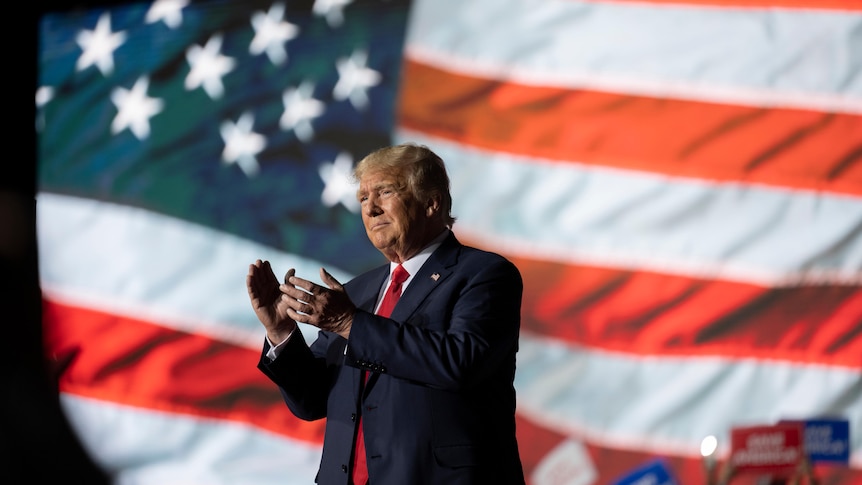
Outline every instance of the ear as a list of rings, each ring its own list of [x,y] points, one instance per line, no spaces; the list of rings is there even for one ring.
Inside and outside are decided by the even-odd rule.
[[[441,206],[440,199],[439,195],[435,195],[429,198],[428,202],[426,206],[426,216],[430,218],[434,216],[435,214],[439,212]]]

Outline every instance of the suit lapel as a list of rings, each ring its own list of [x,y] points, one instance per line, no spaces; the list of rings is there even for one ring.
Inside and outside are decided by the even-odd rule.
[[[461,246],[452,232],[423,265],[408,286],[396,305],[391,316],[395,321],[406,321],[435,288],[450,276],[456,263]]]

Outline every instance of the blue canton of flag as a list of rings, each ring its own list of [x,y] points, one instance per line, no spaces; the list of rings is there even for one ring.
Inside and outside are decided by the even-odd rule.
[[[99,198],[189,220],[340,266],[355,273],[381,260],[374,247],[348,244],[364,231],[356,214],[355,189],[343,181],[355,161],[374,149],[390,144],[407,11],[405,2],[317,2],[313,8],[307,3],[244,2],[242,6],[222,1],[194,3],[161,0],[151,5],[135,4],[109,9],[45,15],[40,24],[39,95],[39,186],[42,191]]]

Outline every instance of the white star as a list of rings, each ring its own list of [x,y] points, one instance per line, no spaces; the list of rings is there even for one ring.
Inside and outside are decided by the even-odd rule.
[[[334,28],[341,26],[344,20],[343,9],[346,5],[350,4],[353,0],[315,0],[312,11],[315,15],[324,16],[329,26]]]
[[[263,150],[266,145],[265,137],[252,131],[254,119],[251,113],[247,112],[240,116],[239,120],[235,123],[229,120],[222,122],[220,132],[225,144],[222,159],[224,163],[237,163],[241,170],[250,178],[259,172],[259,165],[255,156]]]
[[[332,163],[323,163],[319,168],[319,174],[325,185],[321,198],[322,202],[328,207],[332,207],[340,202],[343,205],[350,211],[355,213],[359,211],[360,207],[359,203],[356,197],[356,184],[352,183],[353,163],[353,158],[348,152],[341,152]]]
[[[226,74],[234,68],[235,63],[234,59],[220,54],[222,39],[221,34],[216,34],[208,40],[206,46],[202,48],[197,45],[191,46],[186,53],[186,57],[191,69],[185,80],[185,89],[190,90],[202,86],[206,93],[213,99],[221,97],[224,90],[221,79]]]
[[[283,94],[283,102],[285,110],[280,119],[280,125],[283,130],[293,130],[296,135],[301,141],[306,142],[310,141],[314,134],[311,119],[320,116],[324,110],[324,103],[312,97],[314,86],[311,82],[304,82],[297,88],[288,88]]]
[[[284,3],[275,3],[266,14],[262,12],[254,12],[251,21],[255,34],[249,49],[250,53],[256,55],[265,52],[273,64],[280,65],[288,58],[283,44],[296,36],[299,30],[295,25],[282,21],[285,8]]]
[[[36,92],[35,101],[37,110],[36,129],[40,131],[45,128],[45,119],[44,114],[41,108],[53,99],[55,92],[54,88],[49,86],[40,86]]]
[[[76,64],[76,70],[81,71],[92,65],[96,65],[102,74],[108,76],[113,70],[113,52],[126,41],[126,33],[123,31],[112,33],[111,26],[110,14],[105,12],[100,17],[94,30],[83,30],[76,36],[76,41],[83,51]]]
[[[53,99],[55,92],[53,87],[47,86],[42,86],[37,89],[35,98],[36,106],[41,107],[43,106]]]
[[[182,14],[181,10],[189,4],[188,0],[156,0],[150,7],[146,14],[145,19],[146,23],[151,24],[162,20],[169,28],[173,29],[179,27],[182,23]]]
[[[358,110],[366,109],[369,102],[367,90],[380,83],[381,77],[380,73],[367,67],[367,53],[363,50],[356,50],[349,59],[339,59],[336,63],[339,78],[333,90],[333,95],[336,100],[343,100],[348,98],[353,106]]]
[[[131,90],[120,87],[115,88],[111,94],[111,100],[119,110],[111,125],[111,134],[116,134],[127,128],[140,140],[146,139],[150,133],[149,118],[162,111],[164,103],[161,99],[147,97],[147,92],[149,80],[144,76],[138,79]]]

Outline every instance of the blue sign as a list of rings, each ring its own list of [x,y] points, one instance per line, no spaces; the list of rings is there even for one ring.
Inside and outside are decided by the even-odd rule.
[[[849,421],[844,419],[814,419],[804,421],[804,444],[806,453],[812,463],[827,462],[849,464],[850,448]]]
[[[679,485],[671,473],[664,460],[657,459],[640,466],[623,477],[612,483],[612,485]]]

